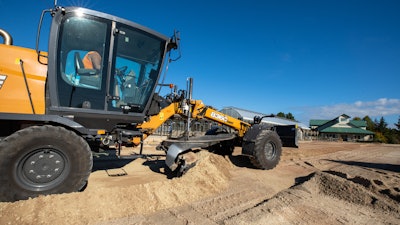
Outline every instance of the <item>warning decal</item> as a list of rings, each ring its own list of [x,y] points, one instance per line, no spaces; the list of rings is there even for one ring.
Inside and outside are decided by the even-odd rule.
[[[0,89],[1,89],[7,77],[6,75],[1,75],[0,73]]]

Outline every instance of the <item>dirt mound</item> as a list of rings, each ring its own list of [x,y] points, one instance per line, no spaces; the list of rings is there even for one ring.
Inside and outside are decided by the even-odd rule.
[[[231,218],[224,223],[229,224],[297,224],[305,221],[312,224],[379,224],[383,223],[396,224],[400,221],[400,209],[397,201],[379,193],[375,193],[364,186],[353,180],[334,175],[326,172],[315,172],[306,177],[303,177],[297,180],[298,184],[290,188],[279,193],[272,198],[264,201],[239,215]],[[358,178],[355,180],[362,180]]]
[[[375,192],[375,189],[370,189],[367,187],[371,187],[372,183],[368,178],[358,176],[354,177],[349,177],[341,173],[334,171],[317,172],[310,181],[305,183],[299,186],[304,187],[308,189],[314,189],[317,187],[316,191],[325,195],[336,198],[341,200],[360,205],[364,206],[371,207],[377,210],[391,211],[399,213],[400,209],[395,199],[390,198],[390,196],[383,196]]]
[[[393,185],[393,184],[389,186],[386,184],[387,180],[390,180],[391,176],[398,177],[398,176],[391,174],[380,172],[385,174],[384,178],[387,178],[382,180],[383,176],[373,177],[373,173],[368,173],[371,175],[367,178],[359,175],[353,176],[349,174],[337,171],[325,171],[325,172],[333,175],[338,176],[359,185],[355,187],[359,188],[363,187],[376,195],[381,196],[379,194],[383,195],[395,201],[396,202],[400,203],[400,192],[399,188]],[[373,196],[364,196],[364,198],[360,195],[361,199],[347,198],[349,200],[355,203],[364,204],[368,205],[371,201],[374,206],[378,207],[382,204]],[[335,193],[334,188],[323,188],[324,193],[327,194],[331,192],[333,194]],[[341,193],[340,197],[346,199],[346,197],[352,197],[350,196],[345,196]],[[394,208],[399,210],[399,207]]]
[[[227,187],[230,177],[230,170],[233,166],[226,158],[203,151],[198,153],[199,160],[196,166],[187,172],[183,177],[179,178],[159,180],[154,182],[111,187],[91,187],[80,193],[75,193],[45,196],[41,196],[37,198],[11,203],[0,203],[0,221],[5,223],[10,222],[18,224],[85,224],[133,215],[149,213],[159,210],[182,205],[214,194]],[[128,164],[126,170],[130,169]]]

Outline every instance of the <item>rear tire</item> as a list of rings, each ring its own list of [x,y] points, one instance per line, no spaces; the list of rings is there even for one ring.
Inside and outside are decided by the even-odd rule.
[[[271,169],[275,167],[279,163],[282,150],[282,146],[281,141],[279,135],[275,132],[271,130],[262,130],[258,135],[255,140],[254,151],[253,157],[251,157],[251,161],[254,166],[261,169]]]
[[[0,201],[13,201],[26,199],[43,195],[80,191],[86,184],[92,168],[93,163],[91,150],[88,144],[84,139],[73,132],[61,127],[46,125],[44,126],[33,126],[18,131],[2,140],[0,143],[0,170],[4,173],[0,178]]]

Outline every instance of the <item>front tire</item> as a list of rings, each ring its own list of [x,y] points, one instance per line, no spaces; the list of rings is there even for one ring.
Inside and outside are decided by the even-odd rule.
[[[91,150],[88,144],[84,139],[73,132],[61,127],[47,125],[43,126],[33,126],[20,130],[9,136],[0,142],[0,171],[4,172],[0,179],[0,201],[13,201],[26,199],[43,195],[73,192],[81,190],[86,184],[92,168],[93,163]]]

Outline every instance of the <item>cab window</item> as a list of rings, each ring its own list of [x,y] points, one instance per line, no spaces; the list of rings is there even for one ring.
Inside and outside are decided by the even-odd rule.
[[[65,18],[62,27],[61,36],[59,40],[60,52],[58,57],[59,69],[59,79],[57,80],[59,89],[59,98],[60,106],[89,108],[94,109],[104,109],[105,98],[106,94],[105,86],[106,80],[106,72],[104,60],[107,56],[105,49],[107,42],[108,24],[92,17],[77,16]]]
[[[114,78],[110,82],[110,92],[113,96],[113,100],[109,104],[109,109],[113,111],[128,107],[131,112],[143,112],[151,96],[158,81],[158,75],[162,61],[164,42],[150,35],[131,27],[127,27],[119,25],[117,35],[115,41],[115,46],[113,70]]]

